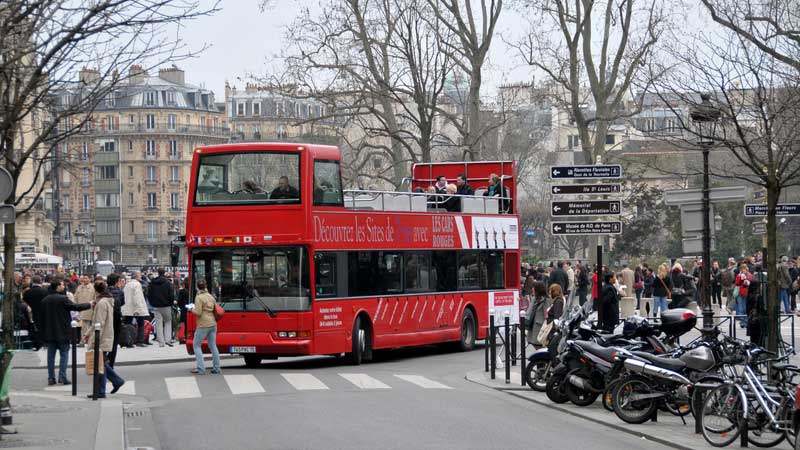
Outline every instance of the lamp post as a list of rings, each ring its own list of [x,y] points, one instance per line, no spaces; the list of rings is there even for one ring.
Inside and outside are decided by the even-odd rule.
[[[84,275],[83,264],[83,259],[84,241],[88,234],[82,228],[78,228],[73,234],[77,238],[78,242],[79,264],[79,271],[80,275]]]
[[[713,329],[713,313],[710,300],[711,236],[709,186],[709,153],[712,145],[717,123],[721,114],[720,110],[711,103],[710,96],[703,94],[701,98],[701,104],[690,109],[690,117],[692,121],[696,125],[699,138],[698,143],[701,147],[703,160],[703,195],[702,200],[703,222],[703,237],[702,241],[703,251],[703,261],[701,270],[702,278],[702,293],[703,333],[710,333]]]

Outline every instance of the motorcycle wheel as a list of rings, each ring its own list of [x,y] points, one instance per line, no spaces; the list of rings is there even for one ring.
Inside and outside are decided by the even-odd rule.
[[[536,360],[534,361],[529,361],[525,371],[525,378],[526,382],[531,389],[538,392],[546,392],[547,382],[550,376],[551,362],[550,360]]]
[[[553,402],[559,404],[566,403],[569,399],[565,392],[564,386],[566,382],[567,371],[557,373],[553,373],[548,380],[546,386],[546,396]]]
[[[613,392],[616,386],[616,383],[606,388],[602,396],[602,405],[607,411],[612,412],[614,411],[613,406]]]
[[[564,388],[566,394],[570,401],[577,406],[585,407],[594,403],[598,397],[599,393],[588,391],[575,386],[567,380]]]
[[[638,376],[632,376],[620,381],[614,391],[612,403],[615,414],[622,420],[627,423],[634,424],[640,424],[649,420],[657,409],[661,400],[652,398],[641,400],[636,400],[635,395],[640,394],[649,394],[654,391],[648,379]]]

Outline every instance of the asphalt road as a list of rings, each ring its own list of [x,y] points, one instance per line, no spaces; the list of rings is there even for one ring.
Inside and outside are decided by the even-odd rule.
[[[482,365],[482,350],[469,353],[455,353],[436,346],[390,352],[378,356],[377,361],[360,366],[350,366],[332,357],[314,357],[266,362],[258,369],[247,369],[240,360],[223,361],[223,375],[191,376],[187,364],[147,365],[121,368],[120,372],[129,381],[120,398],[132,403],[132,410],[145,411],[144,417],[126,417],[129,446],[151,447],[157,450],[280,449],[518,449],[544,448],[548,450],[590,448],[599,450],[627,448],[652,449],[665,447],[468,382],[463,378],[466,372]]]

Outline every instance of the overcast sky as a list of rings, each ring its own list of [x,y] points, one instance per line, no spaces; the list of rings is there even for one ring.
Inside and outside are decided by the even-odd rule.
[[[186,71],[187,81],[193,84],[202,85],[216,93],[218,102],[224,98],[224,84],[227,79],[232,85],[243,86],[249,75],[264,75],[267,70],[267,64],[279,54],[284,44],[284,27],[294,19],[302,8],[317,8],[320,0],[272,0],[272,7],[262,13],[258,7],[259,0],[222,0],[221,11],[211,16],[185,23],[182,28],[181,34],[186,43],[197,49],[206,44],[211,46],[196,59],[181,62],[179,66]],[[516,54],[505,42],[513,42],[522,35],[529,26],[520,13],[505,6],[497,27],[498,34],[492,44],[489,61],[484,71],[483,96],[494,97],[498,86],[507,82],[530,81],[532,77],[531,68],[521,66]],[[703,15],[695,5],[689,6],[679,0],[672,6],[679,17],[678,22],[695,30],[702,28],[698,15]],[[213,0],[200,0],[210,5]]]

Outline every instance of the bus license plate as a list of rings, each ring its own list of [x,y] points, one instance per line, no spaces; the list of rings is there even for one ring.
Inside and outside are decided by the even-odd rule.
[[[256,350],[255,346],[231,346],[230,348],[230,352],[228,353],[254,353],[257,351]]]

